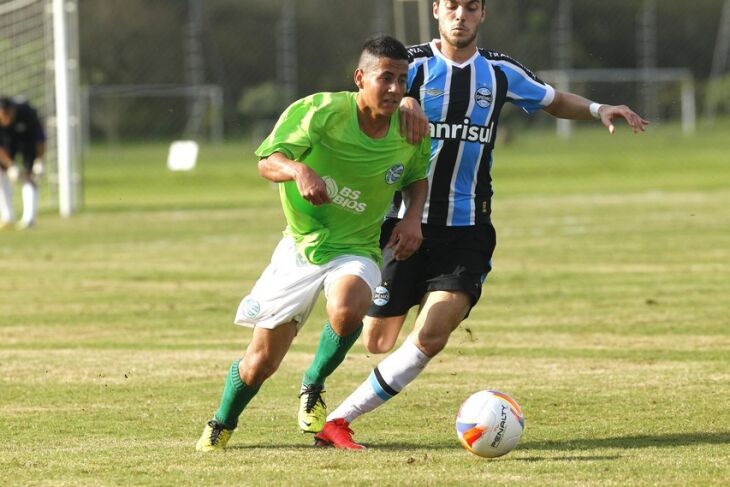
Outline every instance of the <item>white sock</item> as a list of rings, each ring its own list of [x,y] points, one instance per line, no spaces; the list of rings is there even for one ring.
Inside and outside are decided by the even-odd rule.
[[[23,213],[21,221],[26,224],[31,224],[35,222],[38,203],[38,190],[36,186],[29,182],[25,182],[22,187]]]
[[[15,220],[15,216],[13,204],[13,187],[5,171],[0,170],[0,222],[6,222],[10,223]]]
[[[341,417],[350,423],[363,414],[375,409],[397,394],[423,371],[430,359],[429,357],[419,350],[409,337],[399,348],[387,357],[373,370],[368,378],[327,417],[328,422]]]

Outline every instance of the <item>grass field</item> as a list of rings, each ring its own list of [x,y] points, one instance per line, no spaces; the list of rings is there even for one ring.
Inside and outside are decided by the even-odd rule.
[[[0,473],[9,485],[316,485],[484,485],[488,482],[526,485],[730,485],[730,142],[728,125],[687,139],[672,127],[655,128],[641,136],[630,136],[625,127],[612,137],[599,130],[579,131],[571,141],[558,140],[552,133],[524,134],[496,151],[494,217],[499,243],[483,298],[443,352],[413,385],[386,406],[354,423],[355,438],[371,448],[364,454],[310,448],[312,438],[298,432],[295,419],[299,381],[313,354],[324,315],[320,304],[279,369],[246,411],[226,453],[204,455],[194,452],[194,443],[217,404],[227,367],[246,345],[251,331],[230,324],[236,307],[267,262],[284,224],[275,189],[257,176],[250,145],[203,147],[198,168],[188,175],[165,171],[166,145],[93,147],[86,161],[86,210],[68,221],[46,211],[32,232],[0,232]],[[527,430],[518,448],[506,457],[488,462],[468,454],[457,443],[452,420],[460,403],[474,391],[492,387],[512,394],[525,410]],[[359,344],[327,383],[331,408],[360,383],[378,361]]]

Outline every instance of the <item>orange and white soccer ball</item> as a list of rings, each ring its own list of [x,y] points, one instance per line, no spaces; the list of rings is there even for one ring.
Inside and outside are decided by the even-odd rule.
[[[461,443],[466,450],[481,457],[493,458],[508,454],[518,443],[524,430],[524,418],[520,407],[515,400],[506,394],[491,390],[485,390],[473,394],[461,405],[456,418],[456,432]]]

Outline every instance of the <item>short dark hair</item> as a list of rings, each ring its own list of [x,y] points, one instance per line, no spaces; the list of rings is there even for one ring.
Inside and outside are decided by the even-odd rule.
[[[363,45],[362,49],[361,58],[367,54],[377,58],[384,57],[396,60],[409,60],[408,52],[404,45],[394,37],[388,35],[380,34],[368,38]]]
[[[2,96],[0,96],[0,110],[7,111],[12,107],[15,105],[15,104],[10,97]]]

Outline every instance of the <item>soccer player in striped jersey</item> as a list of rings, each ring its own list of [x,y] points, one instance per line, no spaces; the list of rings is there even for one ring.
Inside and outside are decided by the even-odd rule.
[[[482,283],[491,269],[491,259],[496,240],[491,220],[492,179],[490,173],[500,112],[507,101],[530,113],[543,109],[555,117],[578,120],[598,119],[613,133],[613,119],[624,118],[635,133],[644,130],[647,122],[627,107],[596,104],[576,94],[560,92],[539,79],[528,69],[507,55],[476,47],[477,30],[486,17],[484,0],[440,0],[433,3],[433,15],[438,21],[440,38],[429,43],[412,47],[408,81],[408,95],[418,102],[425,113],[431,137],[431,156],[429,172],[429,193],[422,220],[424,240],[420,249],[405,261],[396,261],[386,248],[383,255],[382,280],[366,318],[363,336],[367,349],[373,353],[385,353],[393,348],[409,309],[417,304],[420,308],[414,329],[400,347],[379,363],[366,380],[328,416],[324,429],[315,438],[315,444],[350,449],[365,448],[353,440],[350,425],[357,417],[376,408],[397,394],[418,376],[432,358],[444,348],[452,331],[463,321],[480,298]],[[402,208],[397,208],[384,223],[382,238],[387,240],[389,231],[402,215]]]

